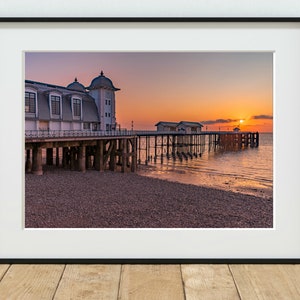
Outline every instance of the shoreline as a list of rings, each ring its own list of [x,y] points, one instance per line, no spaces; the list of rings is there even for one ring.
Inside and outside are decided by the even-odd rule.
[[[43,176],[37,176],[30,174],[25,174],[25,228],[32,228],[273,228],[273,198],[267,199],[261,197],[190,184],[180,183],[141,175],[137,173],[121,173],[106,171],[101,173],[90,169],[85,173],[54,168],[48,171],[47,168]]]
[[[154,165],[139,165],[138,167],[137,174],[147,177],[152,178],[156,178],[167,181],[210,188],[215,189],[219,189],[225,191],[230,191],[236,193],[250,195],[260,197],[269,200],[273,200],[273,190],[268,187],[262,185],[258,185],[256,181],[246,180],[233,176],[231,179],[229,178],[224,179],[222,175],[212,174],[207,174],[197,173],[197,180],[191,181],[191,176],[185,177],[185,172],[173,170],[174,169],[165,170],[161,171]]]

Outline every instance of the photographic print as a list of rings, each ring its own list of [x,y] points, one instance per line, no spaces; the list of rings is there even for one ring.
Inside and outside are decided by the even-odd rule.
[[[274,228],[273,203],[273,52],[239,52],[25,52],[24,104],[25,142],[24,160],[25,174],[25,228],[207,228]]]

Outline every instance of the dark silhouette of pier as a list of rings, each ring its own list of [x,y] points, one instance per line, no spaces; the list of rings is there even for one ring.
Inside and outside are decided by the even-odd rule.
[[[180,160],[180,161],[199,158],[208,147],[207,151],[233,151],[259,146],[259,132],[218,132],[208,131],[196,133],[157,131],[69,131],[60,130],[56,131],[40,130],[38,131],[25,131],[25,172],[32,173],[38,175],[43,175],[43,162],[42,157],[43,149],[46,154],[46,165],[54,165],[73,170],[84,172],[88,169],[94,169],[100,171],[108,170],[126,172],[135,172],[138,164],[160,161],[162,163],[164,159]]]
[[[138,155],[138,163],[145,163],[161,161],[162,163],[165,158],[168,159],[179,160],[181,161],[201,157],[207,147],[207,152],[216,151],[233,151],[245,149],[249,147],[259,147],[259,132],[223,132],[207,131],[199,133],[188,133],[190,134],[175,132],[138,131],[136,133],[138,137],[138,147],[137,151]]]

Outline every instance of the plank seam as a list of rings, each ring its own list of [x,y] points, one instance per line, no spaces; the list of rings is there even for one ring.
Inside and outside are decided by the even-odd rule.
[[[231,269],[229,263],[227,266],[229,271],[231,275],[236,289],[239,299],[242,300],[242,296],[241,295],[238,287],[234,276]]]
[[[0,283],[4,277],[5,277],[8,272],[8,271],[11,267],[13,265],[9,265],[5,272],[3,274],[0,278]]]
[[[124,265],[121,265],[119,277],[118,290],[117,296],[117,300],[121,299],[121,281],[123,270]]]
[[[65,272],[66,268],[67,265],[64,265],[64,268],[61,274],[59,279],[55,290],[53,295],[52,300],[54,300],[59,287],[62,280],[62,278]]]
[[[188,299],[186,298],[185,283],[183,279],[182,269],[182,265],[181,264],[179,265],[180,269],[181,279],[183,291],[184,300]]]

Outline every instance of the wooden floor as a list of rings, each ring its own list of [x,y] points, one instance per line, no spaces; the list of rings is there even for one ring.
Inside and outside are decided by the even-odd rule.
[[[69,265],[16,264],[10,265],[0,264],[0,299],[27,299],[31,300],[52,299],[133,299],[141,300],[158,299],[176,300],[181,299],[227,299],[231,300],[238,299],[272,299],[300,300],[300,265],[243,265],[237,264],[231,265],[221,264],[209,265],[202,264],[194,265],[84,265],[67,264]]]

